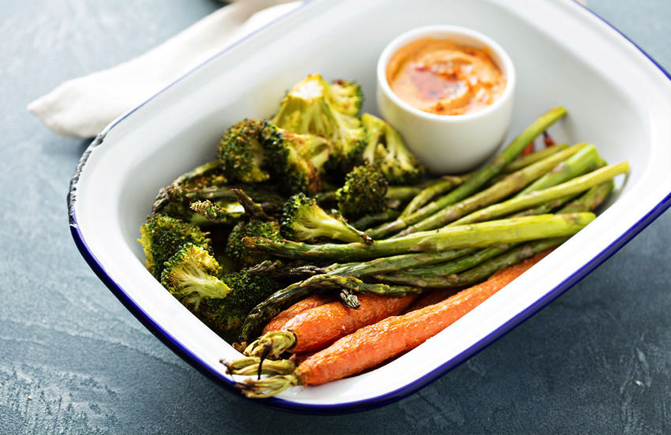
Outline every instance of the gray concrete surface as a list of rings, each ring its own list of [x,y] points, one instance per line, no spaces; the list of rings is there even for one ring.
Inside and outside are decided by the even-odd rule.
[[[26,104],[67,79],[108,67],[146,51],[220,6],[212,0],[79,1],[75,0],[37,0],[13,2],[0,1],[0,216],[0,296],[0,434],[263,433],[402,433],[406,434],[449,433],[627,433],[671,433],[671,211],[664,214],[602,266],[545,309],[463,365],[412,396],[378,410],[343,416],[313,417],[270,410],[241,399],[215,385],[165,347],[132,316],[96,277],[80,256],[69,233],[65,198],[70,177],[88,141],[58,138],[25,110]],[[589,0],[591,8],[635,41],[665,68],[671,71],[671,4],[666,0]]]

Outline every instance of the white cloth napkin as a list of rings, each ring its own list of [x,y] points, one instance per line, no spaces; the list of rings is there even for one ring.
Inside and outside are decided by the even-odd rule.
[[[112,121],[138,105],[178,78],[232,43],[300,5],[302,1],[272,0],[242,0],[221,8],[157,47],[138,57],[115,67],[65,82],[48,94],[28,104],[28,110],[36,115],[57,134],[68,137],[92,137],[99,133]]]

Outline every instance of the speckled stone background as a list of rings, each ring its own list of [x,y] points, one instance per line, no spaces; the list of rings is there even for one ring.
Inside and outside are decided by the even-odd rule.
[[[222,5],[212,0],[39,0],[17,1],[1,0],[0,5],[0,238],[0,434],[263,433],[364,433],[368,434],[487,433],[671,434],[671,214],[665,213],[606,263],[541,312],[466,363],[414,395],[382,409],[344,416],[314,417],[273,411],[241,399],[218,387],[172,353],[127,312],[87,266],[74,245],[68,227],[65,199],[70,177],[88,141],[58,138],[24,109],[28,103],[65,80],[114,65],[146,51]],[[671,3],[667,0],[588,0],[591,8],[642,47],[666,69],[671,71]]]

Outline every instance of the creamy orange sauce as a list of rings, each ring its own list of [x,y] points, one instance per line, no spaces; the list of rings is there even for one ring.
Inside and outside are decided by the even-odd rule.
[[[429,38],[424,38],[405,45],[392,56],[386,71],[387,80],[393,92],[410,105],[423,111],[440,115],[459,115],[478,111],[490,105],[501,96],[506,86],[505,78],[499,69],[484,50],[458,45],[448,40]]]

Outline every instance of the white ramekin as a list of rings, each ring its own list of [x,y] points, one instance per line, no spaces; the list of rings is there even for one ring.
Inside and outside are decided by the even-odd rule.
[[[484,162],[500,146],[506,135],[511,120],[515,85],[515,71],[511,59],[499,44],[481,33],[462,27],[443,25],[433,25],[419,28],[403,33],[392,41],[382,52],[377,65],[377,101],[381,116],[395,128],[403,137],[408,147],[431,172],[438,174],[459,173],[471,170]],[[507,82],[504,92],[494,103],[479,111],[460,115],[439,115],[425,112],[412,106],[399,98],[392,90],[386,78],[387,64],[395,52],[410,42],[427,37],[442,39],[448,39],[457,44],[482,49],[486,49],[491,58],[501,71]]]

